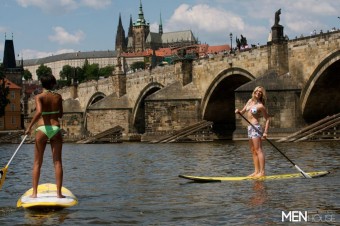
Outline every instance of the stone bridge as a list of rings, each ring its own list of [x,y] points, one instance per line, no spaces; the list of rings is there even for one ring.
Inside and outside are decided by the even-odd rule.
[[[96,134],[118,125],[124,128],[124,137],[128,138],[137,134],[143,134],[144,140],[180,129],[202,120],[214,122],[213,131],[218,139],[227,139],[245,137],[244,126],[247,124],[233,114],[235,107],[241,108],[250,97],[253,89],[258,85],[264,86],[267,90],[268,101],[267,107],[271,117],[270,136],[282,136],[295,131],[300,128],[325,116],[340,112],[340,32],[336,31],[298,39],[275,42],[246,51],[225,55],[216,55],[212,58],[195,60],[196,61],[185,60],[174,65],[158,67],[151,71],[144,71],[131,74],[126,74],[119,72],[108,78],[97,81],[91,81],[57,91],[63,95],[65,114],[62,121],[62,126],[69,136],[78,136],[88,134]]]

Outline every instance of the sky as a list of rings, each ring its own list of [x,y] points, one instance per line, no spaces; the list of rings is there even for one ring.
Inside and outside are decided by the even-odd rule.
[[[313,30],[317,32],[340,28],[340,0],[334,0],[141,0],[145,19],[149,23],[152,32],[158,32],[158,27],[161,17],[164,32],[191,30],[196,38],[203,44],[216,45],[230,44],[230,33],[234,34],[231,42],[236,45],[235,38],[241,35],[247,38],[248,44],[266,44],[270,30],[274,23],[275,12],[281,8],[280,23],[284,28],[284,34],[291,38],[310,35]],[[34,59],[68,52],[114,50],[119,14],[121,15],[123,26],[127,35],[130,17],[135,21],[138,17],[140,0],[0,0],[0,63],[3,59],[3,52],[5,39],[13,39],[16,57],[20,59]]]

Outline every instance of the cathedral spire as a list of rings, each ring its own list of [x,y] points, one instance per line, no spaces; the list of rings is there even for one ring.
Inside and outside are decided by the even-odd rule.
[[[117,29],[116,38],[116,42],[115,49],[118,51],[124,52],[126,49],[125,32],[122,23],[121,18],[121,14],[119,14],[119,20]]]
[[[162,21],[161,12],[160,15],[160,19],[159,30],[159,34],[161,34],[162,36],[163,32]]]
[[[144,16],[142,4],[141,0],[140,0],[140,4],[138,18],[136,24],[137,26],[142,25],[146,25],[146,20],[145,22]]]
[[[130,15],[130,22],[129,26],[128,37],[132,37],[133,35],[133,28],[132,15]]]

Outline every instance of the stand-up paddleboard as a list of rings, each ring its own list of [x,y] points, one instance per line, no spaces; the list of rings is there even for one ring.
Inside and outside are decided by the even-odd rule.
[[[47,183],[48,184],[42,184],[38,186],[38,193],[37,198],[31,198],[32,192],[33,192],[33,188],[30,189],[23,194],[19,199],[17,203],[17,207],[20,207],[32,209],[60,209],[74,206],[78,203],[77,199],[71,191],[64,187],[62,187],[62,193],[66,198],[57,198],[57,188],[55,184],[51,184]]]
[[[183,175],[179,175],[180,178],[188,179],[193,181],[196,182],[215,182],[230,181],[251,180],[272,180],[298,178],[304,178],[302,174],[300,173],[295,173],[293,174],[288,174],[274,175],[259,177],[248,177],[250,176],[242,177],[205,177],[197,176]],[[319,171],[317,172],[312,172],[306,173],[312,178],[324,176],[330,173],[329,171]]]

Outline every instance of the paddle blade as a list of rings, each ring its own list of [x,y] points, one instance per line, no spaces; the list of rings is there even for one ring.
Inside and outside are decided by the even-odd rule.
[[[2,169],[1,168],[0,175],[0,179],[1,177],[0,184],[0,191],[4,183],[7,171],[7,167],[6,167]]]
[[[294,165],[296,169],[298,169],[299,172],[306,178],[313,178],[310,176],[302,170],[296,165]]]

